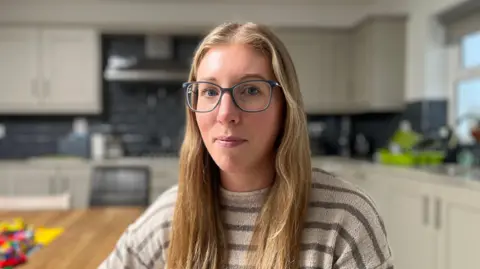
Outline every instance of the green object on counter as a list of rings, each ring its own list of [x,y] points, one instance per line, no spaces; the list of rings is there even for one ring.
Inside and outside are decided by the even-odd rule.
[[[377,160],[379,163],[392,165],[405,166],[411,166],[418,165],[422,166],[431,165],[438,165],[442,163],[445,157],[445,153],[443,152],[432,151],[416,152],[407,151],[402,153],[396,154],[392,153],[386,149],[380,149],[377,153]]]
[[[390,152],[386,149],[382,149],[378,151],[378,162],[384,164],[398,165],[407,166],[411,166],[415,164],[413,156],[405,153],[395,154],[394,154]]]
[[[402,150],[409,150],[413,148],[422,138],[422,136],[416,132],[410,131],[406,132],[406,131],[397,130],[391,139],[391,142],[396,144],[399,145]]]

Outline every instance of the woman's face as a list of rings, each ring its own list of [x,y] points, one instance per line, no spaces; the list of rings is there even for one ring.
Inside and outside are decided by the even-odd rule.
[[[274,146],[282,121],[282,108],[283,100],[281,88],[277,87],[273,89],[273,96],[269,106],[265,111],[252,113],[243,111],[235,105],[230,94],[225,93],[217,107],[213,111],[205,113],[196,113],[196,119],[203,141],[210,154],[222,171],[233,173],[243,173],[272,163]],[[236,44],[212,47],[206,54],[200,63],[197,70],[197,81],[208,81],[216,84],[224,88],[231,87],[238,83],[249,80],[275,80],[269,59],[249,46]]]

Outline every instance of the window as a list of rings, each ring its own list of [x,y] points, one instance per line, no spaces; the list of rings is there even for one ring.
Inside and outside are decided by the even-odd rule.
[[[475,143],[470,131],[472,125],[480,120],[480,30],[464,36],[459,44],[452,48],[450,62],[450,84],[452,87],[450,98],[450,106],[449,110],[450,118],[449,122],[454,127],[461,144],[470,144]]]
[[[475,67],[480,66],[480,32],[476,32],[468,35],[463,38],[461,46],[462,56],[462,64],[464,68],[471,68]]]
[[[459,124],[457,127],[457,134],[460,140],[466,143],[470,143],[474,142],[470,132],[471,124],[474,123],[471,119],[471,116],[476,117],[480,119],[480,77],[476,79],[465,80],[458,83],[456,92],[457,98],[456,114],[460,117],[465,117],[465,120],[460,120]]]

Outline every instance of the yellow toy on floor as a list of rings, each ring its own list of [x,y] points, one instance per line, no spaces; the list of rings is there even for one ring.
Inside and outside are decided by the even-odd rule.
[[[56,228],[34,227],[31,225],[27,225],[22,218],[16,218],[9,222],[0,222],[0,234],[7,233],[12,233],[20,231],[30,230],[34,230],[34,236],[35,244],[45,246],[49,244],[64,232],[64,228]]]

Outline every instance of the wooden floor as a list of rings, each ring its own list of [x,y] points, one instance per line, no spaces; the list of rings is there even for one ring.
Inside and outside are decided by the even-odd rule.
[[[28,258],[28,262],[24,265],[17,267],[20,269],[68,269],[82,269],[97,268],[98,266],[112,250],[116,242],[127,226],[140,216],[144,209],[140,208],[112,208],[108,208],[81,210],[37,212],[22,212],[0,211],[0,221],[7,221],[19,217],[23,218],[27,223],[35,226],[54,227],[61,227],[65,229],[65,232],[48,246],[33,253]]]

